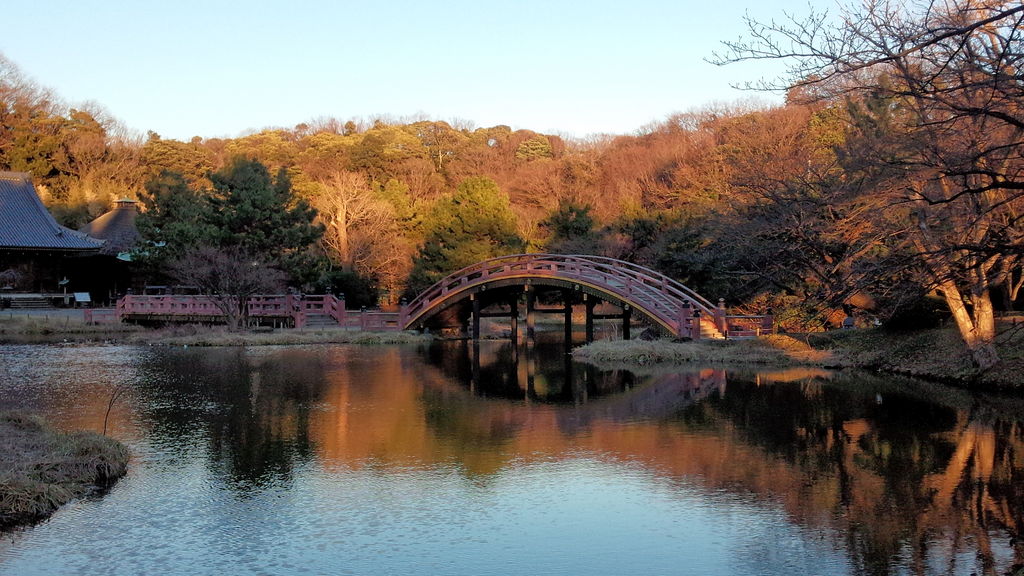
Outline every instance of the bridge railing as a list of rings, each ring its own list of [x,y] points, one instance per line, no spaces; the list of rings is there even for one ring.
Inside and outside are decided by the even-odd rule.
[[[747,338],[760,336],[774,333],[774,317],[770,314],[766,315],[727,315],[724,317],[726,327],[725,334],[727,338]]]
[[[678,321],[677,315],[680,302],[686,302],[695,308],[703,311],[707,318],[713,317],[719,308],[684,285],[660,273],[632,263],[599,256],[541,254],[519,254],[486,260],[448,275],[419,295],[408,306],[408,321],[414,321],[447,295],[498,277],[533,276],[560,278],[591,283],[630,299],[642,300],[646,311],[657,316],[666,324],[675,325]]]
[[[309,318],[313,316],[326,316],[331,318],[340,325],[345,325],[345,316],[344,301],[328,293],[327,295],[304,295],[300,297],[291,297],[291,315],[294,319],[296,328],[306,327]]]
[[[638,281],[644,286],[671,293],[681,299],[695,304],[709,313],[715,306],[708,300],[683,284],[661,273],[636,264],[611,258],[598,256],[573,255],[568,257],[578,262],[593,263],[595,269],[603,271],[611,270],[614,275],[621,275],[621,271],[628,271],[630,277]]]
[[[212,296],[202,295],[136,295],[128,294],[118,300],[115,312],[118,320],[143,317],[171,317],[218,318],[224,315]],[[299,310],[295,296],[289,295],[258,295],[248,298],[248,313],[250,317],[269,317],[296,318],[296,314]]]
[[[345,301],[332,295],[301,295],[259,295],[248,298],[249,317],[254,318],[291,318],[296,329],[306,327],[311,316],[330,317],[339,327],[367,330],[399,330],[404,326],[402,312],[385,312],[377,310],[366,310],[350,311],[345,309]],[[186,319],[221,318],[223,314],[210,297],[201,295],[126,295],[119,300],[114,313],[117,320],[148,318],[164,319],[178,317]]]
[[[168,316],[181,315],[204,316],[218,316],[223,314],[210,297],[206,296],[184,295],[127,295],[119,299],[116,310],[119,318],[132,315]]]
[[[295,309],[293,295],[257,295],[249,298],[248,302],[249,312],[249,316],[292,316]]]

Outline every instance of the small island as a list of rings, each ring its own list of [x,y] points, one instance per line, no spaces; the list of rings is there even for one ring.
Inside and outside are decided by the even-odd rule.
[[[0,413],[0,504],[0,530],[41,520],[49,516],[61,506],[74,499],[108,487],[126,473],[129,453],[126,447],[115,439],[91,432],[62,433],[52,428],[38,418],[10,413]]]

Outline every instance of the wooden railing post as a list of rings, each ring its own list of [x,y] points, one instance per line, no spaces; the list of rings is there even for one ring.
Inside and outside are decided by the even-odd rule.
[[[774,323],[774,316],[769,308],[766,313],[761,320],[761,334],[775,334]]]
[[[409,316],[409,306],[407,300],[403,298],[400,300],[400,304],[398,322],[398,330],[401,331],[406,329]]]
[[[118,320],[121,321],[127,312],[126,311],[131,302],[132,296],[131,294],[127,294],[117,300],[115,308],[115,314]]]
[[[728,337],[728,328],[727,324],[725,303],[724,299],[719,299],[718,305],[714,310],[714,322],[716,327],[723,336]]]
[[[680,337],[686,337],[693,338],[693,327],[692,323],[693,319],[693,310],[688,302],[685,302],[682,306],[679,311],[677,322],[677,335]]]

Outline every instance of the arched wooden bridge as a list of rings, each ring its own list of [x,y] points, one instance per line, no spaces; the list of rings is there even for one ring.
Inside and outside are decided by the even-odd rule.
[[[573,307],[585,309],[587,341],[592,340],[594,319],[621,319],[623,337],[628,340],[632,316],[637,314],[667,334],[678,337],[711,338],[752,336],[772,332],[772,316],[728,316],[722,301],[717,306],[679,282],[646,267],[611,258],[581,255],[521,254],[491,259],[469,266],[442,279],[395,312],[369,310],[347,311],[344,300],[331,295],[263,295],[250,297],[246,306],[252,322],[301,328],[335,326],[372,330],[459,328],[471,327],[473,338],[479,338],[481,317],[507,317],[513,337],[517,335],[521,299],[526,303],[527,335],[532,334],[535,313],[563,313],[567,342],[572,339]],[[111,320],[150,322],[219,322],[224,318],[213,296],[191,295],[128,295],[120,299]],[[596,310],[601,303],[611,304],[612,312]],[[558,301],[561,305],[552,308],[550,300]]]
[[[516,289],[527,291],[527,317],[529,323],[532,301],[529,297],[531,288],[543,286],[561,289],[568,296],[562,309],[566,315],[567,335],[571,327],[572,294],[578,294],[581,301],[587,304],[588,340],[592,334],[590,325],[593,307],[598,300],[620,307],[624,321],[624,334],[628,339],[629,319],[634,311],[665,332],[678,337],[702,337],[723,338],[730,330],[723,306],[717,306],[684,285],[654,270],[621,260],[597,256],[540,254],[517,254],[484,261],[455,272],[428,288],[402,309],[402,324],[405,329],[417,329],[452,321],[463,322],[472,306],[473,325],[477,327],[481,309],[496,303],[508,303],[510,311],[501,315],[509,315],[514,323],[518,313]],[[731,317],[759,334],[767,327],[763,318]]]

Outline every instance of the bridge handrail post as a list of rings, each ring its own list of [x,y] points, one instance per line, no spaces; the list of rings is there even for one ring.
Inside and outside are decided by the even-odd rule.
[[[728,337],[728,328],[727,324],[725,303],[724,299],[719,299],[718,305],[714,310],[714,322],[716,327],[724,336]]]
[[[686,336],[692,338],[691,334],[693,330],[692,324],[693,314],[693,310],[687,301],[679,310],[677,321],[677,330],[678,336],[682,337]]]
[[[119,299],[118,298],[115,308],[115,315],[120,322],[127,313],[127,309],[131,304],[133,294],[126,294]]]
[[[760,325],[761,334],[775,334],[774,315],[770,309],[765,312],[767,313],[761,318],[761,327]]]
[[[398,330],[400,331],[405,329],[408,321],[409,315],[409,306],[407,301],[403,298],[400,302],[399,314],[398,319]]]

